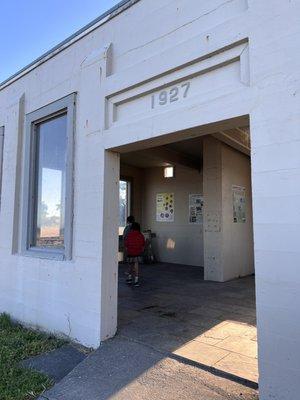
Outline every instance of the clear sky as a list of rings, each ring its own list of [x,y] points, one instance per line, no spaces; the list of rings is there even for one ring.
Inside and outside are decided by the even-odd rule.
[[[51,48],[119,2],[120,0],[30,0],[23,1],[17,0],[0,0],[1,23],[0,24],[0,82],[1,82],[25,66]]]

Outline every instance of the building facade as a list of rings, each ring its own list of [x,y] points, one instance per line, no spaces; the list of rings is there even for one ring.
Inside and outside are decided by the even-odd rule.
[[[197,135],[205,135],[248,125],[251,138],[253,220],[261,399],[295,400],[299,398],[300,358],[300,321],[298,317],[300,298],[299,250],[300,216],[300,55],[300,3],[296,0],[190,0],[130,1],[124,2],[0,85],[0,159],[1,163],[0,258],[0,310],[27,324],[67,335],[85,345],[97,347],[101,341],[113,336],[117,328],[117,289],[118,279],[117,238],[119,195],[120,155],[193,137]],[[214,241],[214,250],[209,249],[202,254],[208,279],[225,281],[241,274],[227,269],[226,220],[222,214],[222,200],[205,210],[207,240]],[[218,154],[207,142],[205,160],[211,173],[217,172]],[[202,183],[209,188],[212,177],[207,174]],[[230,155],[220,149],[224,164]]]

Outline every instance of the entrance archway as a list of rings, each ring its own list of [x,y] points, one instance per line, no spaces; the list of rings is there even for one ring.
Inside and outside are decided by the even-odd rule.
[[[250,275],[254,272],[252,226],[251,181],[249,122],[245,117],[207,127],[201,127],[179,132],[154,140],[132,143],[109,152],[106,156],[121,159],[121,174],[117,175],[113,167],[113,179],[117,180],[121,176],[128,175],[129,168],[161,168],[170,165],[200,172],[206,171],[201,184],[205,186],[205,192],[199,193],[208,199],[203,212],[203,226],[202,230],[204,251],[198,263],[191,261],[185,262],[180,259],[180,254],[175,255],[174,247],[180,246],[180,238],[169,237],[167,241],[163,238],[164,244],[157,243],[156,250],[160,245],[160,257],[162,262],[157,273],[163,275],[168,262],[184,265],[204,266],[205,280],[223,282]],[[255,311],[254,277],[221,285],[211,283],[207,286],[213,292],[222,287],[225,292],[219,291],[219,301],[210,300],[213,307],[199,298],[199,304],[186,304],[188,308],[197,309],[206,308],[206,325],[202,313],[191,322],[202,326],[198,333],[194,332],[194,337],[185,336],[174,345],[170,337],[166,339],[171,345],[170,351],[181,356],[191,351],[190,346],[194,347],[190,359],[196,360],[210,368],[218,369],[218,362],[222,359],[228,359],[219,364],[220,370],[230,375],[234,375],[250,382],[257,382],[256,318]],[[131,311],[149,314],[149,309],[164,316],[176,315],[176,311],[170,310],[161,304],[144,304],[140,298],[141,306]],[[197,357],[195,346],[199,342],[202,347],[207,347],[206,359],[211,358],[206,364],[201,357]],[[192,252],[190,247],[186,247],[182,255],[187,260]],[[242,201],[241,209],[237,216],[236,201]],[[168,255],[161,258],[161,250],[164,245]],[[182,315],[188,311],[183,309],[181,313],[177,311],[182,321],[186,318]],[[239,347],[242,342],[247,354],[243,354]],[[205,286],[198,286],[195,290],[202,290],[207,294]],[[197,190],[190,187],[189,194],[197,194]],[[158,183],[158,190],[153,189],[156,194],[162,190]],[[232,244],[231,238],[235,235],[239,235]],[[187,210],[189,196],[185,193]],[[247,363],[248,374],[242,368]],[[114,191],[115,201],[118,197],[118,193]],[[183,204],[178,204],[178,209],[184,208]],[[179,307],[175,300],[173,308]],[[132,186],[136,184],[132,175]],[[187,342],[193,342],[187,349]],[[116,260],[114,270],[117,275]],[[191,277],[196,270],[191,269]],[[151,272],[146,278],[151,280]],[[158,291],[159,285],[152,290]],[[201,151],[196,149],[201,144]],[[233,169],[229,168],[232,160]],[[227,305],[228,297],[232,299]],[[183,224],[178,231],[182,232]],[[114,232],[119,229],[115,225]],[[199,281],[205,282],[198,276]],[[245,122],[239,126],[240,121]]]

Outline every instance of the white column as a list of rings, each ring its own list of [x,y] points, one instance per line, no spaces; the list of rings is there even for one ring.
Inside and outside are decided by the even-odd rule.
[[[103,217],[102,240],[101,275],[101,315],[100,332],[102,341],[113,336],[116,332],[117,328],[117,314],[118,292],[118,236],[119,214],[119,177],[120,171],[119,158],[119,154],[107,151],[105,151],[104,156],[103,199]]]
[[[222,282],[254,273],[253,238],[251,172],[250,157],[234,149],[212,137],[208,137],[204,139],[203,156],[203,181],[204,203],[204,257],[205,279]],[[240,187],[245,195],[245,219],[234,221],[233,208],[233,187]]]
[[[204,205],[203,235],[204,237],[204,276],[205,280],[219,281],[223,281],[222,246],[222,228],[221,224],[222,220],[222,160],[221,153],[222,151],[221,142],[211,137],[206,137],[203,141],[203,183]]]

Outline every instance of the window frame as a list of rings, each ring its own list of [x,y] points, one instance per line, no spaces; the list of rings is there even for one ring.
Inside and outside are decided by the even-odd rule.
[[[59,260],[72,260],[73,226],[73,206],[74,202],[73,195],[73,179],[75,118],[76,92],[41,108],[26,115],[25,132],[26,135],[25,140],[24,175],[23,206],[22,239],[21,248],[22,254],[27,256]],[[64,249],[55,249],[33,246],[34,241],[35,223],[35,215],[36,201],[35,197],[36,191],[36,162],[37,156],[36,149],[36,136],[37,126],[42,123],[65,114],[66,114],[67,122],[67,126],[66,139],[67,137],[66,170],[65,205],[65,213],[64,218],[65,222],[64,235]]]

